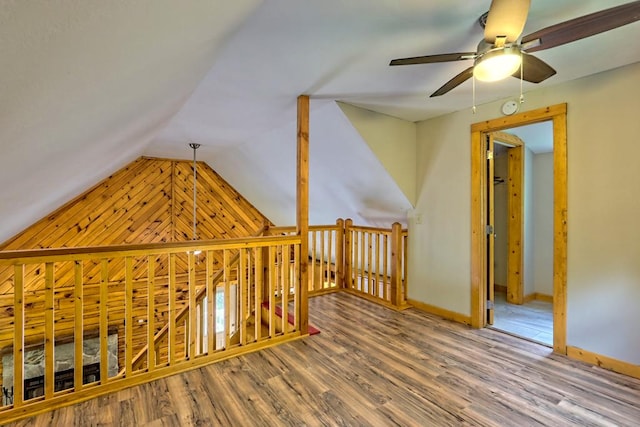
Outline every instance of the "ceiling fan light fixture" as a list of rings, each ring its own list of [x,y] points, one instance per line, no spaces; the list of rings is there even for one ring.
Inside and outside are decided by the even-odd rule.
[[[512,75],[519,69],[522,60],[520,52],[517,47],[513,46],[489,51],[477,58],[473,70],[473,74],[476,79],[487,82],[492,82],[500,80]]]

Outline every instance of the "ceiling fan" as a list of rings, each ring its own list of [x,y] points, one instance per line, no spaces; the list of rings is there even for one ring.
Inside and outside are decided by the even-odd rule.
[[[635,1],[566,21],[540,30],[520,38],[525,25],[531,0],[492,0],[489,12],[479,19],[484,28],[484,37],[478,45],[476,52],[451,53],[396,59],[390,62],[390,66],[474,60],[474,65],[466,69],[454,77],[433,93],[430,97],[440,96],[450,91],[473,76],[480,81],[498,81],[511,75],[533,83],[539,83],[557,73],[552,67],[530,53],[559,46],[617,28],[640,20],[640,1]]]

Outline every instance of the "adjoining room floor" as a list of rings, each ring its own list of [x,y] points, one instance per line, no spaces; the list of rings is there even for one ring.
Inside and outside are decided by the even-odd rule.
[[[502,331],[524,338],[532,340],[549,346],[553,346],[553,308],[551,303],[543,301],[535,300],[522,305],[508,304],[504,293],[495,293],[495,307],[493,328]]]

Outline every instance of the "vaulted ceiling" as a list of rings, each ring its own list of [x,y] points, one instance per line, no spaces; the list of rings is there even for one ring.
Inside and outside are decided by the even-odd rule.
[[[439,98],[427,96],[468,65],[457,63],[388,67],[391,58],[474,50],[483,33],[476,19],[489,8],[490,0],[310,0],[224,0],[131,0],[111,3],[98,0],[36,0],[0,2],[0,180],[0,241],[6,239],[140,155],[160,155],[173,158],[190,158],[189,140],[203,144],[199,155],[267,215],[278,222],[293,222],[294,195],[295,99],[302,92],[311,96],[312,181],[311,190],[312,222],[326,222],[338,216],[352,216],[364,222],[401,220],[411,207],[412,197],[405,195],[335,100],[411,122],[427,119],[472,106],[471,81]],[[636,23],[583,40],[536,53],[559,72],[539,85],[548,86],[640,61],[640,23]],[[562,21],[626,2],[618,0],[533,0],[524,34]],[[519,94],[518,80],[476,86],[477,105]],[[524,83],[525,93],[536,86]]]

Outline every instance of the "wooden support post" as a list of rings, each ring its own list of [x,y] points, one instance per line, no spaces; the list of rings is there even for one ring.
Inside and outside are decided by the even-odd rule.
[[[345,251],[344,252],[345,233],[344,226],[345,228],[344,220],[340,218],[336,221],[337,228],[336,232],[335,253],[335,285],[338,289],[344,287],[344,281],[345,261],[344,257]]]
[[[401,224],[396,222],[392,225],[391,246],[391,303],[395,306],[401,305],[402,301],[402,251],[403,247],[402,238],[402,231]]]
[[[309,190],[309,161],[308,157],[309,153],[309,97],[306,95],[300,95],[297,100],[297,192],[296,233],[301,239],[300,249],[301,255],[301,261],[299,267],[298,290],[300,297],[300,302],[296,316],[296,322],[299,326],[300,333],[304,335],[308,333],[308,254]]]
[[[344,223],[344,279],[343,284],[344,288],[352,288],[353,281],[352,276],[352,262],[353,256],[352,233],[351,228],[353,223],[352,219],[348,218]]]

